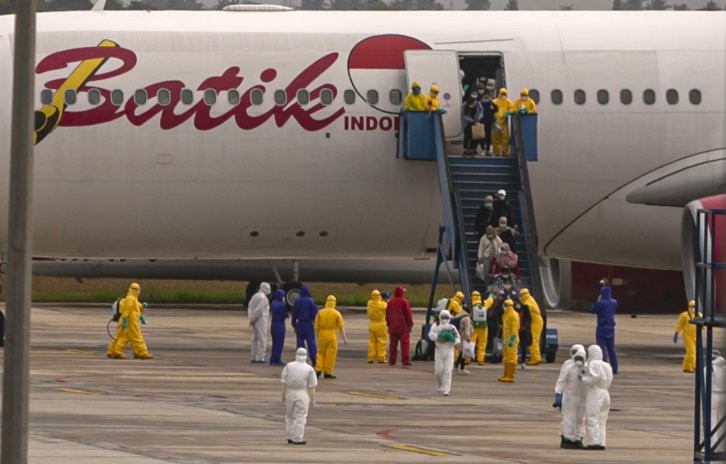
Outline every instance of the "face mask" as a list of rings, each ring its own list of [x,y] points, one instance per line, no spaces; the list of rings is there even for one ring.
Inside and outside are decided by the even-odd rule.
[[[504,200],[505,198],[505,196],[501,195],[499,195],[498,198],[500,200]]]
[[[506,228],[507,226],[507,224],[505,223],[500,223],[499,226],[501,228]]]
[[[486,234],[486,237],[490,239],[493,239],[494,235],[495,234]]]
[[[583,365],[583,361],[579,359],[578,358],[575,362],[575,363],[577,367],[582,367]]]
[[[485,203],[484,206],[487,209],[493,209],[493,204],[489,203]]]
[[[484,94],[484,90],[477,90],[477,94],[479,95],[483,95]]]
[[[441,324],[445,326],[448,325],[449,325],[450,320],[445,318],[440,320]]]
[[[412,90],[413,94],[416,95],[420,94],[420,90],[419,88],[415,88],[413,89]]]

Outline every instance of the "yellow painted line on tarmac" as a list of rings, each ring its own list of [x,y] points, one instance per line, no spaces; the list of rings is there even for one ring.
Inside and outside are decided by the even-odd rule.
[[[397,444],[387,445],[391,448],[399,450],[404,451],[412,452],[436,457],[440,457],[451,456],[452,454],[450,453],[412,446],[413,445]]]
[[[397,397],[380,394],[355,391],[348,391],[350,392],[345,392],[351,395],[378,399],[391,400],[400,399]]]
[[[64,392],[77,394],[86,395],[98,395],[98,393],[87,391],[69,388],[60,388],[59,390]]]

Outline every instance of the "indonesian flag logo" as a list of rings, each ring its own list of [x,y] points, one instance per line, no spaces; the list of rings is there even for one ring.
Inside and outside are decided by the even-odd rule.
[[[354,46],[349,55],[347,66],[351,84],[360,97],[373,108],[386,113],[397,114],[401,108],[401,104],[392,103],[388,92],[397,88],[402,94],[402,99],[407,94],[404,55],[404,50],[426,50],[431,49],[428,45],[414,38],[402,35],[389,34],[370,37],[363,40]],[[393,87],[382,89],[381,82],[396,83]],[[378,91],[376,102],[372,90]]]

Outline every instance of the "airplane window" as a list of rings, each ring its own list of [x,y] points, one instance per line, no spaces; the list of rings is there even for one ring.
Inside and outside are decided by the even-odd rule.
[[[333,95],[332,91],[328,89],[325,89],[321,91],[320,96],[321,103],[324,105],[328,105],[332,104],[333,100]]]
[[[49,89],[45,89],[41,91],[40,96],[41,103],[44,105],[48,105],[52,103],[53,96],[53,92]]]
[[[275,104],[281,106],[286,104],[287,100],[286,92],[283,90],[276,90],[274,93],[274,98]]]
[[[101,99],[101,95],[99,90],[97,89],[91,89],[88,93],[88,102],[92,105],[97,105],[100,103]]]
[[[598,102],[602,105],[606,105],[609,101],[609,94],[607,90],[601,89],[597,91],[597,98]]]
[[[167,89],[161,88],[157,93],[157,98],[159,105],[163,106],[167,106],[169,105],[171,100],[170,95],[170,91]]]
[[[368,90],[366,95],[366,99],[368,103],[374,105],[378,103],[378,93],[376,90],[372,89]]]
[[[147,94],[145,90],[143,89],[137,89],[134,93],[134,102],[138,105],[142,105],[146,103],[147,101]]]
[[[674,89],[668,89],[666,93],[666,99],[669,104],[674,105],[678,103],[679,98],[678,91]]]
[[[563,95],[562,91],[558,89],[555,89],[551,91],[551,100],[553,104],[558,105],[562,104],[563,100]]]
[[[302,89],[297,91],[297,98],[298,104],[303,105],[305,105],[309,103],[310,99],[309,92],[306,90]]]
[[[393,89],[392,91],[391,89],[389,96],[390,102],[394,105],[400,105],[402,102],[402,93],[401,91],[397,89]]]
[[[114,89],[111,93],[111,100],[112,104],[116,106],[120,106],[123,104],[124,98],[124,94],[122,90],[118,89]]]
[[[586,96],[585,91],[584,91],[580,89],[576,89],[574,93],[574,99],[575,103],[579,105],[583,105],[586,101]]]
[[[697,89],[691,89],[689,93],[689,99],[691,104],[696,105],[700,104],[702,100],[702,98],[701,91]]]
[[[71,89],[69,89],[64,92],[64,100],[65,104],[70,105],[72,105],[76,103],[77,99],[77,95],[75,91]]]
[[[238,90],[232,89],[227,92],[228,102],[231,105],[238,105],[240,101],[240,95]]]
[[[349,89],[344,91],[344,100],[346,104],[351,104],[355,103],[356,95],[354,91]]]
[[[529,95],[535,103],[535,104],[539,104],[540,100],[540,95],[538,90],[534,89],[530,89],[529,91]]]
[[[632,93],[630,90],[626,89],[622,89],[620,93],[620,100],[622,104],[626,105],[630,105],[632,102]]]
[[[261,105],[263,102],[264,93],[259,89],[253,89],[250,93],[250,100],[253,105]]]
[[[652,105],[654,104],[656,99],[655,92],[651,89],[646,89],[643,93],[643,98],[644,102],[648,105]]]
[[[207,106],[212,106],[216,104],[217,96],[217,94],[215,90],[211,89],[206,89],[204,92],[204,101]]]
[[[193,103],[194,95],[193,91],[190,89],[186,89],[186,88],[181,90],[180,97],[182,103],[188,105],[189,105]]]

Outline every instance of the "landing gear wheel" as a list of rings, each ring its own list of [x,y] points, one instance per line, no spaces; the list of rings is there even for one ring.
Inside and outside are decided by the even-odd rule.
[[[283,283],[282,289],[285,293],[284,300],[286,304],[287,309],[291,310],[294,303],[300,295],[300,290],[302,286],[302,283],[295,281]]]

